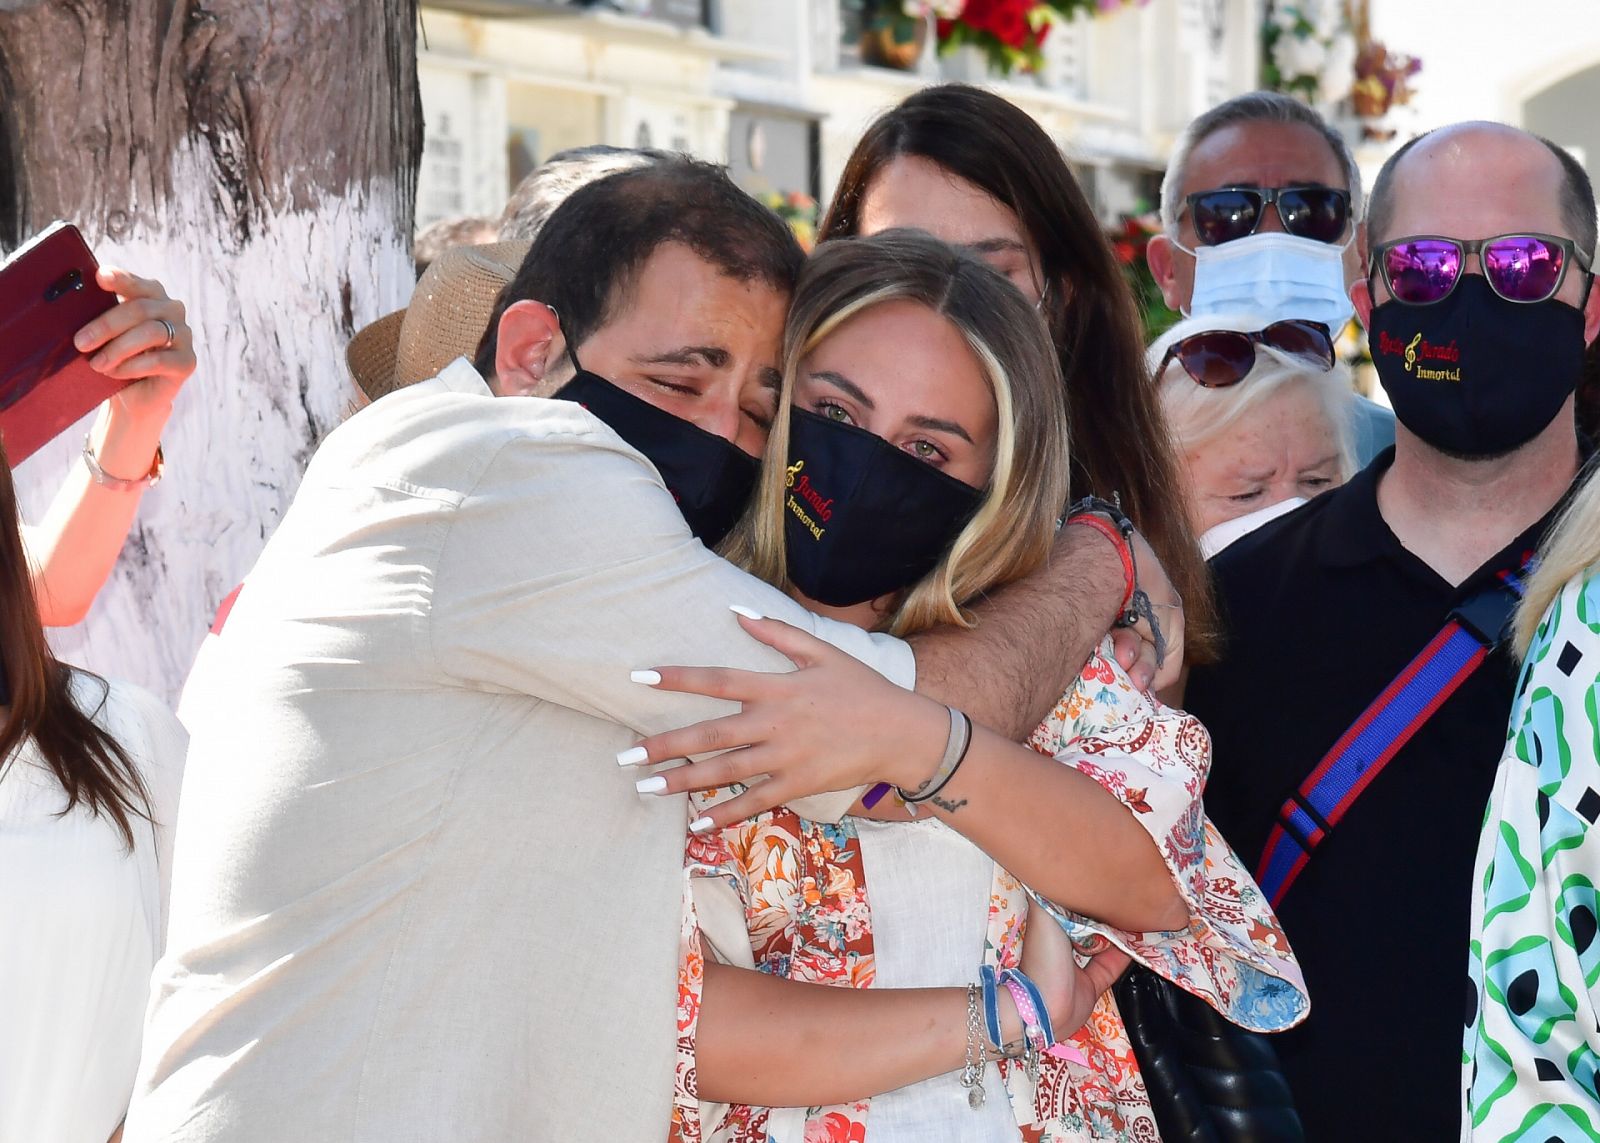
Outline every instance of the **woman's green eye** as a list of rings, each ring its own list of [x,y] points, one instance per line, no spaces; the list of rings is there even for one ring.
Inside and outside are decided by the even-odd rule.
[[[913,449],[916,455],[922,459],[930,459],[938,455],[938,451],[931,443],[924,441],[919,441],[913,443]]]
[[[838,421],[848,421],[848,415],[842,407],[831,404],[824,406],[824,415],[833,420]]]

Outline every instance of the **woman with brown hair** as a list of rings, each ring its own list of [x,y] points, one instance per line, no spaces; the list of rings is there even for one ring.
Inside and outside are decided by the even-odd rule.
[[[101,1143],[118,1133],[133,1085],[150,974],[161,948],[171,845],[168,826],[175,814],[186,739],[176,720],[153,696],[67,666],[55,658],[45,640],[8,462],[0,448],[0,804],[0,1060],[0,1139]]]
[[[979,256],[1015,284],[1045,317],[1058,353],[1072,435],[1072,498],[1115,496],[1152,546],[1184,602],[1186,655],[1191,662],[1208,662],[1217,627],[1208,574],[1185,513],[1185,483],[1144,358],[1144,338],[1136,304],[1099,222],[1056,145],[1032,117],[991,91],[950,83],[918,91],[870,125],[848,160],[820,230],[819,241],[909,227],[922,230]]]

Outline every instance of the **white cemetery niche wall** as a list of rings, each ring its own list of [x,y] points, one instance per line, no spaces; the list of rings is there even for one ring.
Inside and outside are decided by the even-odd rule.
[[[422,57],[418,67],[424,122],[423,158],[419,173],[416,224],[418,229],[440,219],[467,216],[496,217],[506,198],[505,85],[500,78],[456,64],[430,61]]]

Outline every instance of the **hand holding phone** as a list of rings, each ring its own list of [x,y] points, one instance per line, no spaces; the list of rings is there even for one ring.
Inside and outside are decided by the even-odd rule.
[[[12,468],[130,382],[97,373],[72,340],[81,327],[117,305],[117,296],[101,288],[96,279],[98,264],[76,228],[58,221],[20,249],[0,269],[0,438]]]
[[[119,304],[77,331],[74,342],[96,371],[111,378],[131,382],[117,394],[119,403],[164,406],[163,420],[179,390],[196,369],[194,341],[183,302],[169,297],[161,281],[137,276],[125,270],[102,266],[97,275],[99,286],[120,298]]]

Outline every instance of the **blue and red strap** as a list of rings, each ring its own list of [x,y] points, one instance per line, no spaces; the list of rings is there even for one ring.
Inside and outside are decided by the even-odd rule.
[[[1489,650],[1499,639],[1514,606],[1523,594],[1522,578],[1533,565],[1530,553],[1518,569],[1499,572],[1496,583],[1457,607],[1444,627],[1348,728],[1278,812],[1278,821],[1270,831],[1255,878],[1276,909],[1319,845],[1402,748],[1487,657]]]

